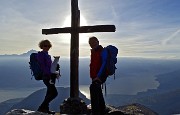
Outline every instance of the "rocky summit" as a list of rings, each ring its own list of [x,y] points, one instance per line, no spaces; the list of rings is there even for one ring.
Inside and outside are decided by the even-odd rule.
[[[106,115],[159,115],[155,112],[154,112],[148,108],[142,105],[138,104],[129,104],[131,105],[127,105],[119,107],[114,107],[110,105],[107,105],[106,108],[107,112]],[[27,110],[23,109],[16,109],[12,110],[5,115],[48,115],[48,114],[36,111]],[[89,104],[88,106],[88,111],[86,115],[91,115],[91,109]],[[60,113],[56,113],[55,115],[61,115]]]

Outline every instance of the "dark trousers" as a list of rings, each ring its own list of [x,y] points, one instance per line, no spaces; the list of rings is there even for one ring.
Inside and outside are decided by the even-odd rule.
[[[90,85],[90,92],[91,102],[92,114],[95,115],[104,115],[105,109],[105,103],[102,91],[101,84],[102,83],[94,82]]]
[[[40,108],[49,110],[49,104],[58,94],[57,90],[55,86],[55,82],[54,84],[50,84],[49,81],[50,80],[43,80],[43,81],[47,88],[47,90],[44,100],[40,106]]]

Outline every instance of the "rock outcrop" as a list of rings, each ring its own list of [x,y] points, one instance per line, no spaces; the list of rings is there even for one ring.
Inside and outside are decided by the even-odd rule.
[[[48,114],[35,111],[28,110],[22,109],[16,109],[12,110],[5,115],[50,115]]]
[[[123,106],[118,107],[118,109],[122,111],[126,114],[128,114],[133,115],[131,114],[136,115],[159,115],[157,113],[146,107],[140,104],[136,103],[132,104],[131,104]]]
[[[157,113],[142,105],[135,103],[137,104],[132,104],[119,107],[115,107],[110,105],[106,105],[106,111],[107,111],[106,115],[158,115]],[[5,115],[48,115],[48,114],[35,111],[28,110],[22,109],[16,109],[12,110]],[[87,107],[88,108],[87,115],[90,115],[91,113],[91,108],[89,104]],[[61,113],[57,113],[56,115],[60,114]]]

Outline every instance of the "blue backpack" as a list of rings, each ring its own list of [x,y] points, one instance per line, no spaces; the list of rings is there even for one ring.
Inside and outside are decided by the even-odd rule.
[[[29,61],[32,77],[33,75],[35,79],[38,80],[42,80],[43,72],[39,64],[37,58],[37,54],[39,53],[32,53],[30,56],[30,63]]]
[[[115,78],[115,70],[117,69],[115,63],[116,65],[117,61],[118,48],[112,45],[109,45],[103,49],[106,49],[108,53],[108,55],[106,67],[106,71],[107,69],[108,76],[110,76],[114,75],[114,80]],[[104,81],[105,88],[104,92],[105,90],[105,97],[107,95],[106,84]]]
[[[108,74],[109,76],[114,75],[114,80],[115,78],[115,70],[117,69],[115,65],[117,62],[117,61],[118,48],[116,48],[116,47],[112,45],[108,45],[108,46],[104,48],[107,49],[108,55],[107,64],[107,68]]]

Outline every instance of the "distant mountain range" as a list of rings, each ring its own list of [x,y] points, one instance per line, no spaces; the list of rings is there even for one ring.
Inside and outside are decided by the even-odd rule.
[[[45,87],[44,89],[41,89],[33,93],[27,97],[23,99],[17,99],[11,100],[1,103],[0,104],[0,115],[6,115],[4,114],[11,110],[15,109],[19,109],[23,108],[24,109],[36,111],[39,106],[42,102],[44,98],[46,91]],[[57,86],[58,94],[59,94],[52,102],[50,106],[50,109],[56,111],[60,111],[60,104],[62,104],[62,103],[65,99],[69,97],[70,93],[69,94],[70,88],[58,87]],[[87,104],[91,103],[90,102],[89,98],[88,100],[80,91],[79,95],[81,99],[82,98],[86,103]]]
[[[7,57],[12,56],[19,56],[17,57],[22,56],[28,56],[32,53],[34,53],[38,52],[38,51],[31,49],[33,50],[29,50],[28,52],[20,54],[15,54],[7,55],[9,54],[1,55],[0,56],[1,57],[6,57],[9,56]]]

